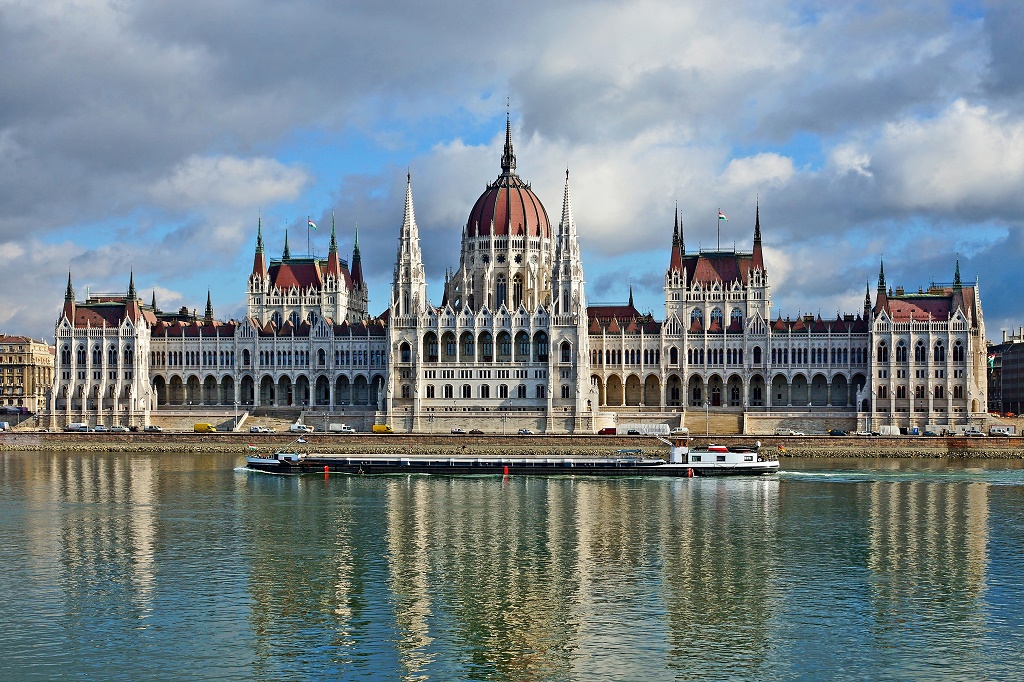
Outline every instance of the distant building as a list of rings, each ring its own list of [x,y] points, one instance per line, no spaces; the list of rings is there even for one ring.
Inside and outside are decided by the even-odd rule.
[[[42,340],[35,340],[25,336],[16,336],[0,334],[0,406],[8,408],[22,408],[28,412],[36,412],[46,407],[46,397],[52,383],[54,359],[52,346]]]
[[[1009,413],[1020,415],[1024,406],[1024,328],[1020,328],[1016,334],[1009,334],[1003,329],[1001,343],[988,345],[988,360],[989,412],[1005,415]]]

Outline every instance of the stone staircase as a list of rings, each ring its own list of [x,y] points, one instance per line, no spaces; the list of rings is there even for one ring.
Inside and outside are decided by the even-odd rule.
[[[743,417],[742,413],[718,413],[712,412],[706,415],[703,411],[693,410],[687,411],[685,418],[685,426],[689,428],[691,435],[699,435],[708,432],[713,435],[733,435],[742,434]]]

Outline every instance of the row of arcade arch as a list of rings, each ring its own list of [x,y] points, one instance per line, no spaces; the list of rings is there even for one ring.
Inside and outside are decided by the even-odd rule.
[[[294,378],[285,374],[276,380],[270,375],[264,375],[257,380],[251,375],[243,375],[237,386],[233,376],[224,376],[219,380],[211,374],[202,379],[194,374],[184,377],[175,374],[167,378],[158,375],[152,382],[158,406],[185,406],[189,405],[232,406],[236,403],[245,406],[317,407],[354,406],[377,406],[384,378],[381,374],[366,375],[360,374],[350,380],[348,376],[340,376],[332,383],[328,377],[323,375],[314,378],[312,382],[306,375],[301,374]]]
[[[813,374],[810,378],[800,372],[790,377],[777,373],[771,380],[770,391],[763,375],[756,373],[745,380],[739,374],[721,375],[714,373],[706,378],[695,373],[687,379],[677,374],[669,374],[663,385],[658,375],[650,373],[644,380],[636,374],[629,374],[624,377],[614,374],[604,378],[592,374],[591,383],[597,389],[600,406],[704,407],[707,402],[709,407],[788,407],[821,406],[850,407],[856,405],[857,393],[866,384],[866,376],[858,372],[850,378],[843,374],[836,374],[830,379],[822,373]]]

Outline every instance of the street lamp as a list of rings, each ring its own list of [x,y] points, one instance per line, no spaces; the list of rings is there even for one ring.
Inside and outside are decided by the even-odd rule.
[[[710,405],[709,401],[705,401],[704,406],[706,410],[706,437],[709,437],[709,405]]]
[[[434,415],[430,414],[427,419],[429,426],[429,431],[432,436],[433,431]]]

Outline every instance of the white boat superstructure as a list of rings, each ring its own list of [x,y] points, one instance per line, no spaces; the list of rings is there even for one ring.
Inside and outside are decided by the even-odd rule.
[[[676,429],[671,439],[657,438],[670,446],[669,464],[683,465],[693,470],[694,475],[702,476],[740,474],[762,474],[779,471],[779,460],[766,457],[760,451],[760,440],[753,446],[730,446],[710,444],[704,448],[690,448],[691,439],[687,429]]]

